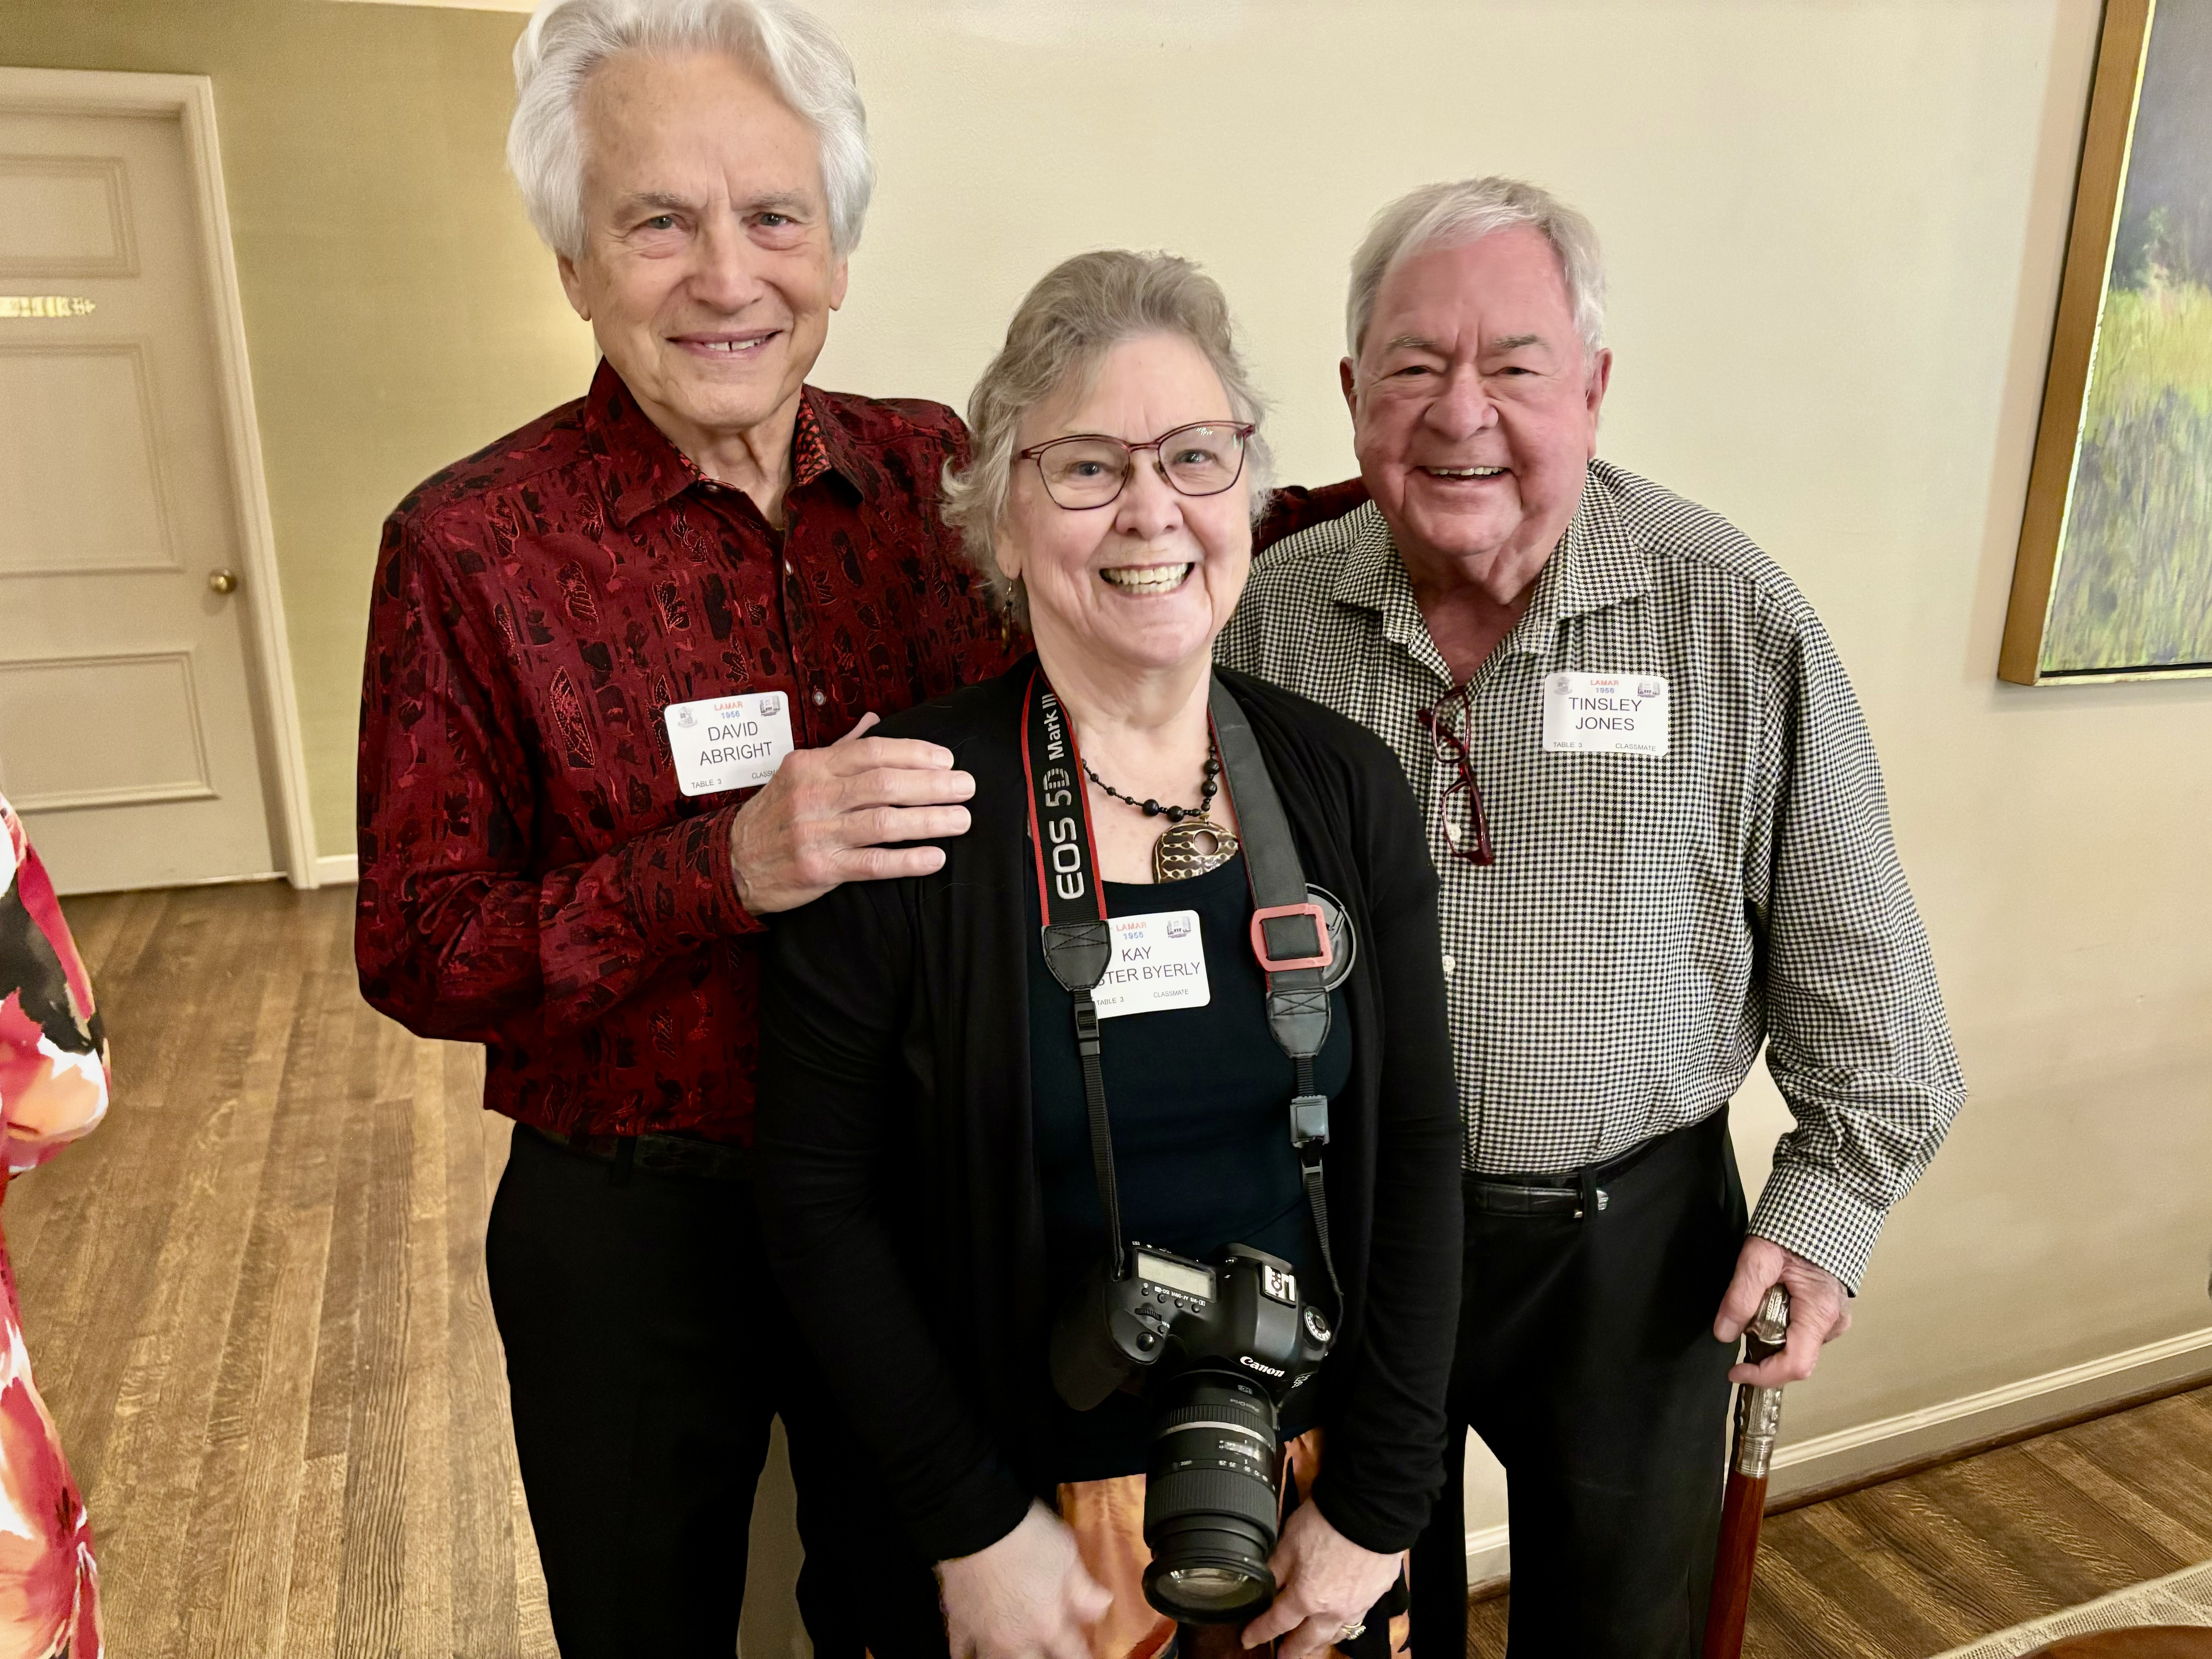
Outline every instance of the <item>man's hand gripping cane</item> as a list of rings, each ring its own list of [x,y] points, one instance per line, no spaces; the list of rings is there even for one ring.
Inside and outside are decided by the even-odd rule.
[[[1824,1344],[1844,1334],[1852,1322],[1848,1295],[1842,1282],[1826,1270],[1766,1239],[1754,1236],[1747,1238],[1716,1318],[1714,1334],[1719,1341],[1733,1344],[1742,1335],[1773,1287],[1786,1291],[1788,1333],[1785,1348],[1759,1358],[1750,1355],[1730,1372],[1730,1382],[1771,1389],[1811,1376]]]

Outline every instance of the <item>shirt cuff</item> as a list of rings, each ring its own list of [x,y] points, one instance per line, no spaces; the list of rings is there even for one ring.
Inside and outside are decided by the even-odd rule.
[[[1887,1215],[1886,1207],[1870,1204],[1822,1168],[1793,1160],[1777,1163],[1760,1195],[1750,1231],[1814,1263],[1837,1277],[1855,1296]]]
[[[765,931],[763,924],[746,909],[738,895],[729,852],[731,825],[738,809],[735,804],[633,839],[619,850],[619,879],[630,918],[642,943],[658,952],[673,955],[692,952],[719,939]]]

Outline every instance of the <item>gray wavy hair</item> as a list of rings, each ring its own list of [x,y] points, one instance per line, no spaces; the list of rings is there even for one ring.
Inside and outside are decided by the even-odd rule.
[[[533,224],[550,248],[573,259],[584,253],[583,149],[577,104],[592,74],[611,55],[635,51],[676,55],[702,52],[726,52],[759,70],[786,102],[817,133],[834,257],[848,256],[859,241],[875,181],[864,109],[850,58],[824,24],[786,0],[540,0],[513,52],[517,99],[508,137],[507,159]]]
[[[1189,259],[1163,252],[1103,250],[1075,255],[1048,271],[1024,296],[1010,323],[1003,346],[983,371],[970,395],[967,414],[972,450],[966,467],[947,466],[944,480],[943,517],[961,534],[966,556],[984,578],[995,600],[1022,615],[1026,610],[995,559],[995,539],[1009,503],[1018,434],[1027,413],[1066,390],[1082,390],[1110,350],[1127,340],[1151,334],[1176,334],[1197,346],[1220,380],[1236,418],[1261,426],[1267,409],[1236,347],[1229,306],[1218,284]],[[1255,522],[1272,489],[1273,457],[1257,428],[1247,442],[1244,474]]]
[[[1348,353],[1357,366],[1380,289],[1392,270],[1407,258],[1433,247],[1465,245],[1498,231],[1528,224],[1543,234],[1559,257],[1577,328],[1587,357],[1593,362],[1604,343],[1605,278],[1599,238],[1588,217],[1536,185],[1498,175],[1431,184],[1415,190],[1388,204],[1376,216],[1352,263],[1346,313]]]

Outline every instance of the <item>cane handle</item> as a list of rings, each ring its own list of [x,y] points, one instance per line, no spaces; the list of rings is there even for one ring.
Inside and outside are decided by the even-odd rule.
[[[1783,1390],[1778,1387],[1745,1387],[1740,1390],[1736,1406],[1735,1444],[1732,1467],[1736,1474],[1763,1482],[1768,1475],[1778,1428]],[[1745,1363],[1756,1365],[1782,1352],[1785,1346],[1790,1300],[1782,1285],[1770,1287],[1745,1332]]]
[[[1778,1283],[1769,1288],[1746,1330],[1748,1345],[1746,1363],[1758,1364],[1780,1351],[1785,1343],[1791,1302],[1786,1289]]]

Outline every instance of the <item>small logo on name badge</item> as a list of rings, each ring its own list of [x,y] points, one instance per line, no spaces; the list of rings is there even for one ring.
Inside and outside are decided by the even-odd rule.
[[[1571,675],[1562,674],[1555,677],[1552,684],[1552,690],[1555,694],[1564,696],[1569,694],[1571,689],[1572,683]]]
[[[1658,681],[1647,679],[1638,681],[1637,688],[1638,696],[1644,698],[1656,698],[1662,694],[1662,687]]]
[[[783,701],[780,694],[765,694],[760,698],[759,711],[761,716],[767,718],[775,717],[782,712]]]
[[[1192,930],[1193,921],[1188,917],[1177,916],[1166,922],[1165,927],[1167,936],[1171,939],[1181,939],[1188,936]]]
[[[677,725],[685,728],[692,727],[696,723],[696,718],[689,705],[678,707],[675,712]]]

